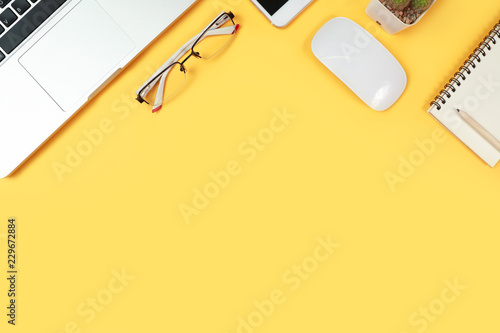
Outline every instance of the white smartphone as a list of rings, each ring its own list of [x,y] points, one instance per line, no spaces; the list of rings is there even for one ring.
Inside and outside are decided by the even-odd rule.
[[[272,24],[278,27],[283,27],[287,25],[291,21],[314,0],[251,0],[260,11],[270,20]]]

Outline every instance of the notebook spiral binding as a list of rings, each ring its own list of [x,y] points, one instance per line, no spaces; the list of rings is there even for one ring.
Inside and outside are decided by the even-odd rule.
[[[487,57],[487,51],[491,50],[493,44],[500,42],[500,20],[478,46],[464,63],[454,75],[454,77],[450,79],[448,84],[445,85],[443,90],[441,90],[439,95],[435,97],[434,101],[429,104],[432,106],[436,106],[437,110],[440,110],[443,104],[446,104],[446,99],[451,97],[451,94],[455,92],[461,85],[461,81],[465,81],[468,75],[472,74],[472,70],[476,68],[477,64],[481,62],[481,57]]]

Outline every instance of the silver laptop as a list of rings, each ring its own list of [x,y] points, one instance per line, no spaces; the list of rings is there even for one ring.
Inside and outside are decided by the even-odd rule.
[[[188,9],[197,0],[0,0],[0,178],[8,176],[34,152],[76,112],[161,33]]]

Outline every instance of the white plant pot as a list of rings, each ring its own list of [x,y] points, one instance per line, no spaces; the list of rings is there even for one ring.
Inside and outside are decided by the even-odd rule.
[[[401,31],[418,23],[425,14],[432,6],[435,2],[424,12],[420,15],[414,23],[410,24],[404,23],[397,17],[378,0],[371,0],[367,7],[365,11],[368,16],[376,22],[388,33],[392,35],[397,33]]]

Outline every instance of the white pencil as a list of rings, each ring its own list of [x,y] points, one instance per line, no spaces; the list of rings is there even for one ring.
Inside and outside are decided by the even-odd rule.
[[[486,140],[494,147],[498,150],[500,151],[500,141],[496,138],[490,133],[482,126],[467,113],[467,112],[456,109],[461,118],[469,125],[473,128]]]

